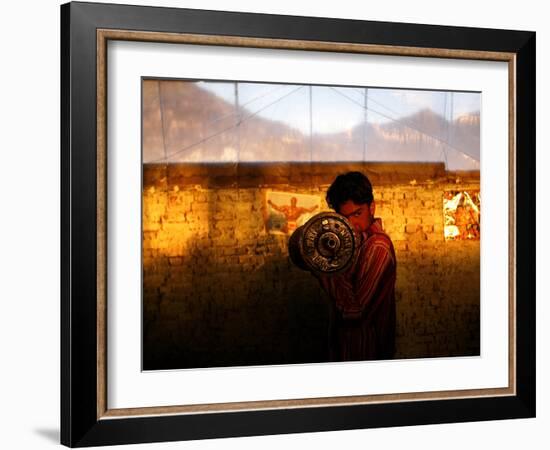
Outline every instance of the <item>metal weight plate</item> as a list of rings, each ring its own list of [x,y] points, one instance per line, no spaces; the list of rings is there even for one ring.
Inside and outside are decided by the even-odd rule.
[[[333,212],[324,212],[316,215],[294,232],[289,241],[289,253],[293,262],[300,268],[323,274],[334,274],[344,271],[350,267],[356,257],[356,242],[352,226],[344,216]]]

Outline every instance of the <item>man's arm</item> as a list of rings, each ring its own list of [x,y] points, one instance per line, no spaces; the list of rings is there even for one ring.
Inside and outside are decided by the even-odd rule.
[[[353,272],[357,279],[353,280],[349,274],[330,276],[319,276],[320,283],[328,294],[335,302],[337,309],[341,312],[343,319],[354,319],[362,317],[367,312],[369,316],[376,310],[382,300],[381,296],[375,296],[379,286],[384,281],[384,277],[388,275],[390,270],[394,270],[395,263],[388,240],[382,237],[374,237],[374,242],[369,243],[366,252],[357,262]]]
[[[318,205],[315,205],[310,208],[304,208],[305,212],[309,212],[308,213],[315,211],[317,209]]]
[[[268,200],[267,203],[274,209],[279,212],[285,213],[285,207],[283,206],[279,206],[275,204],[270,200]]]

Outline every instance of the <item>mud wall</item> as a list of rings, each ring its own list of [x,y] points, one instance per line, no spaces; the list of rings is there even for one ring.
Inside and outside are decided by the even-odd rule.
[[[143,293],[144,369],[319,362],[327,359],[328,300],[311,275],[294,267],[288,258],[286,236],[267,234],[264,224],[265,193],[270,190],[319,195],[324,209],[328,210],[324,197],[327,188],[337,174],[350,170],[361,170],[369,176],[374,187],[376,213],[394,244],[398,263],[396,292],[397,310],[397,358],[412,358],[479,354],[479,309],[480,253],[479,241],[445,241],[443,230],[443,193],[447,190],[479,189],[479,173],[447,173],[442,164],[226,164],[192,164],[146,165],[143,172]]]

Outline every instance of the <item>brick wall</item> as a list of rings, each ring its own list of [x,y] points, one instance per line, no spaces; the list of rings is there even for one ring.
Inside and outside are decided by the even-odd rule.
[[[350,170],[362,170],[372,180],[378,216],[394,243],[398,263],[396,292],[397,308],[397,358],[408,358],[479,354],[479,296],[480,264],[479,241],[444,241],[442,200],[444,190],[479,189],[479,173],[446,173],[442,164],[240,164],[197,164],[145,165],[143,173],[143,283],[144,369],[152,369],[325,361],[327,357],[328,300],[311,275],[294,267],[288,260],[286,236],[270,235],[264,229],[263,214],[265,191],[273,190],[320,195],[324,209],[328,210],[324,197],[327,188],[337,174]]]

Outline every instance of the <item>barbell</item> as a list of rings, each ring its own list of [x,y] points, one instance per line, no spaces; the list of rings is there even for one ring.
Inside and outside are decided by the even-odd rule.
[[[288,243],[289,256],[293,263],[301,269],[320,274],[327,275],[339,273],[348,269],[353,263],[357,255],[356,238],[351,224],[344,216],[334,212],[321,212],[312,217],[303,225],[299,227],[292,233]]]

